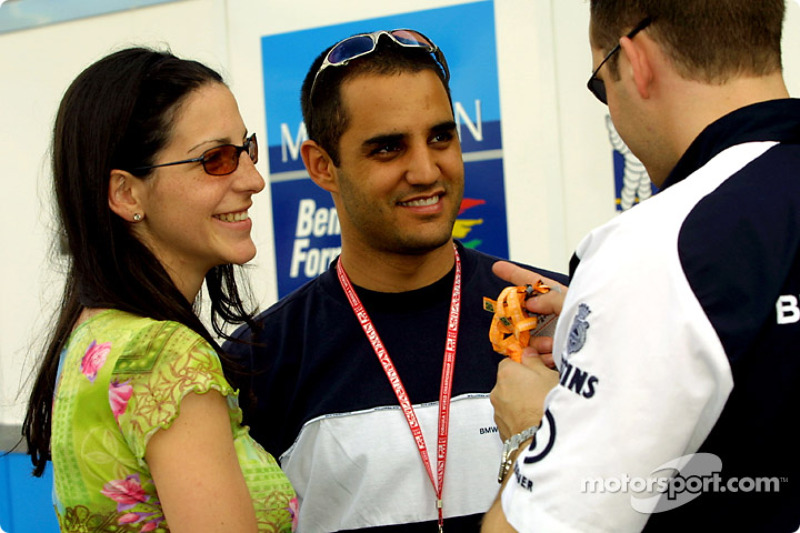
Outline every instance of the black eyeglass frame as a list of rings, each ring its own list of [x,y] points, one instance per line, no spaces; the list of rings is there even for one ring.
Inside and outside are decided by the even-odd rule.
[[[202,164],[204,170],[207,174],[217,176],[222,176],[231,174],[237,170],[242,152],[246,152],[255,165],[258,161],[258,145],[255,132],[244,140],[243,145],[225,144],[213,147],[203,152],[201,156],[195,158],[135,168],[129,171],[135,173],[150,170],[161,167],[198,162]],[[228,172],[220,173],[210,172],[206,165],[208,161],[208,153],[227,148],[232,147],[236,149],[236,155],[233,160],[234,164],[233,169]]]
[[[604,80],[597,77],[598,72],[609,59],[621,49],[619,41],[606,55],[591,75],[587,83],[588,90],[603,104],[608,105]],[[631,39],[640,32],[649,26],[653,21],[652,17],[648,16],[643,19],[629,32],[624,37]]]
[[[377,49],[379,40],[381,36],[386,35],[394,42],[400,46],[407,48],[417,48],[425,50],[433,55],[438,64],[442,70],[445,83],[448,83],[450,78],[450,71],[444,54],[432,40],[422,33],[416,30],[405,28],[390,30],[381,30],[369,33],[364,33],[353,35],[338,42],[330,48],[315,75],[309,91],[309,100],[313,99],[314,91],[318,80],[321,74],[329,67],[335,67],[346,66],[349,62],[358,58],[363,57],[372,53]],[[337,62],[332,62],[328,59],[341,45],[355,39],[363,37],[368,37],[372,39],[373,44],[372,48],[348,58]],[[410,32],[418,35],[430,44],[420,43],[403,43],[398,37],[394,35],[394,32]]]

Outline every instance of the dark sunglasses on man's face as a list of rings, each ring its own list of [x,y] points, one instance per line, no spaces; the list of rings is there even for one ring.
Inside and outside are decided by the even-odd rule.
[[[138,172],[150,170],[154,168],[197,162],[201,163],[205,172],[210,175],[220,176],[230,174],[236,171],[238,167],[241,153],[246,151],[253,163],[257,163],[258,159],[258,147],[255,132],[251,136],[246,139],[242,146],[238,146],[231,144],[220,145],[205,151],[200,157],[196,158],[154,165],[135,168],[130,172]]]
[[[597,74],[604,64],[615,54],[621,49],[620,45],[618,42],[608,53],[593,72],[587,84],[589,90],[601,103],[608,105],[607,96],[605,84],[603,80],[597,77]],[[637,34],[651,24],[652,20],[651,17],[646,17],[633,28],[625,37],[631,39]]]

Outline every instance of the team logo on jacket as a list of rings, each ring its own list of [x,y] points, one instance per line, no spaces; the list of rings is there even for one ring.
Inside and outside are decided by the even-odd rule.
[[[572,354],[581,350],[585,343],[587,335],[587,331],[590,326],[587,318],[591,311],[587,304],[581,303],[579,306],[577,314],[574,319],[569,333],[567,345],[567,353]]]

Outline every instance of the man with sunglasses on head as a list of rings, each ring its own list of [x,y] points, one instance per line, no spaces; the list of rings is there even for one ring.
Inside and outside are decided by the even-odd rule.
[[[313,63],[302,85],[301,102],[309,138],[300,149],[311,180],[331,194],[340,219],[342,250],[330,269],[256,318],[262,328],[253,336],[241,330],[239,336],[254,343],[241,356],[257,371],[251,389],[258,401],[254,409],[244,409],[253,436],[277,457],[300,497],[299,531],[373,530],[406,532],[444,530],[466,532],[477,530],[496,493],[492,485],[501,451],[488,396],[501,356],[493,352],[488,336],[492,315],[482,309],[483,296],[496,297],[507,284],[490,271],[497,259],[454,242],[451,234],[463,197],[464,168],[449,91],[449,70],[443,53],[429,38],[413,30],[393,30],[351,36],[326,50]],[[563,282],[562,275],[545,273]]]
[[[660,193],[591,233],[577,248],[567,297],[552,292],[531,302],[530,310],[560,314],[552,348],[562,378],[541,407],[527,405],[529,416],[520,411],[534,390],[550,387],[530,371],[543,366],[537,357],[527,357],[524,365],[501,364],[492,399],[501,433],[535,428],[522,445],[498,499],[485,519],[484,531],[742,531],[795,532],[800,524],[800,473],[794,428],[800,406],[800,121],[800,100],[790,99],[781,71],[781,37],[785,0],[591,0],[590,37],[594,69],[588,89],[605,104],[620,135],[645,166]],[[525,283],[525,272],[503,264],[502,274],[516,283]]]

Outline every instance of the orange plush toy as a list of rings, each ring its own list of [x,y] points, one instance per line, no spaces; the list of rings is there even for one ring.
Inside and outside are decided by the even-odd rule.
[[[520,362],[523,348],[528,346],[531,336],[541,332],[556,319],[553,315],[546,316],[529,313],[524,307],[525,299],[549,292],[550,288],[541,281],[537,281],[535,285],[517,286],[509,286],[501,292],[496,301],[483,297],[483,303],[484,309],[494,314],[489,333],[490,340],[495,351],[510,358],[516,362]]]

